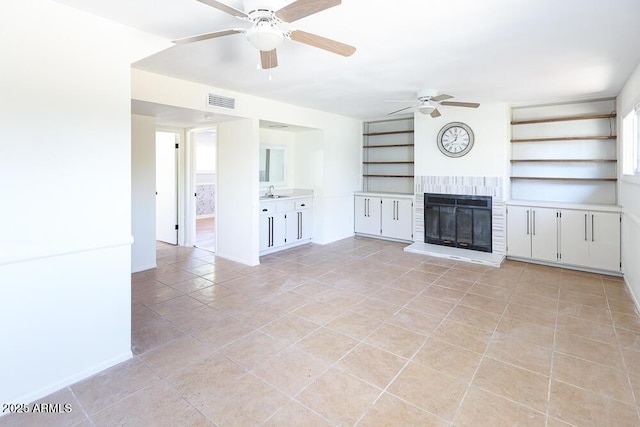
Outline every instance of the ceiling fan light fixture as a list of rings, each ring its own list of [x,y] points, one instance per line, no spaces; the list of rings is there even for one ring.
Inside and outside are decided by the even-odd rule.
[[[426,115],[430,114],[435,110],[435,106],[430,104],[431,103],[425,103],[423,104],[418,106],[418,111],[422,114]]]
[[[281,45],[284,40],[284,36],[283,32],[267,22],[259,23],[245,32],[250,43],[259,50],[267,52],[271,51]]]

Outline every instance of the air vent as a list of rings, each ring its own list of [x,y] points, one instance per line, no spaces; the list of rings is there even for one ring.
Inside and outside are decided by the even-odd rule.
[[[235,109],[235,99],[221,96],[209,93],[208,96],[208,106],[220,107],[230,109]]]

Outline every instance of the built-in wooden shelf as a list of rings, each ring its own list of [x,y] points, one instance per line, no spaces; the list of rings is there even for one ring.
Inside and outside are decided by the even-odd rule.
[[[514,180],[535,180],[558,181],[600,181],[613,182],[617,181],[617,178],[588,178],[566,177],[534,177],[516,176],[512,176],[511,179]]]
[[[398,147],[412,147],[415,145],[413,144],[389,144],[387,145],[371,145],[363,146],[363,148],[379,148]]]
[[[545,163],[549,162],[560,163],[574,163],[576,162],[581,163],[585,162],[602,163],[615,163],[618,161],[615,159],[512,159],[511,162],[514,163]]]
[[[362,164],[362,179],[364,191],[378,191],[404,193],[413,193],[414,148],[415,144],[414,117],[397,117],[363,123]]]
[[[512,125],[522,125],[529,124],[548,123],[566,121],[582,120],[597,119],[606,119],[618,117],[616,113],[611,113],[609,114],[605,114],[585,115],[577,116],[563,117],[540,119],[524,120],[511,122]]]
[[[386,162],[378,161],[370,162],[366,161],[362,163],[365,164],[381,164],[379,165],[386,164],[414,164],[414,162],[412,161],[392,161]]]
[[[617,135],[609,135],[607,136],[591,136],[569,137],[561,137],[543,138],[521,139],[511,139],[511,143],[534,142],[563,141],[586,140],[612,140],[617,138]]]
[[[385,135],[406,134],[413,134],[415,130],[402,130],[400,131],[391,131],[379,132],[367,133],[363,133],[363,136],[374,136]]]
[[[370,177],[389,178],[409,178],[413,179],[415,177],[412,175],[391,175],[371,174],[364,174],[363,177]]]

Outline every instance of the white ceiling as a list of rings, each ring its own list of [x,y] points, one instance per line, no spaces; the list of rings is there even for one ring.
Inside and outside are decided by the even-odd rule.
[[[456,96],[453,101],[527,103],[591,97],[617,94],[640,61],[640,0],[344,0],[341,5],[297,21],[290,26],[356,46],[356,54],[347,58],[288,40],[278,50],[279,67],[271,70],[258,70],[259,54],[241,34],[173,47],[132,64],[136,68],[298,105],[364,119],[382,116],[403,106],[385,100],[412,99],[418,89],[433,89]],[[233,28],[248,28],[249,24],[195,0],[56,0],[71,6],[171,40],[208,32]],[[225,0],[232,7],[243,9],[242,0]]]

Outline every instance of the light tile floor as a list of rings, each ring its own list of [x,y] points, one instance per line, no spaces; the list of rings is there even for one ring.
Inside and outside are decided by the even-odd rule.
[[[75,411],[66,415],[14,415],[0,418],[0,425],[48,425],[233,426],[237,425],[304,426],[345,425],[374,426],[513,426],[640,426],[640,320],[621,279],[508,261],[499,269],[404,253],[402,244],[353,237],[326,246],[308,245],[261,258],[262,264],[252,268],[219,258],[205,250],[158,245],[158,268],[132,275],[133,359],[42,399],[46,403],[70,403]]]

